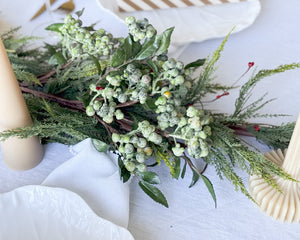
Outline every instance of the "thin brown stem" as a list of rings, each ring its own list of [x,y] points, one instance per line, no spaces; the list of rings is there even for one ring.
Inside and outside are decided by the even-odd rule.
[[[24,86],[21,86],[21,91],[25,93],[29,93],[37,97],[49,100],[55,102],[59,103],[59,104],[67,107],[74,110],[85,111],[85,108],[82,102],[75,100],[69,100],[50,94],[30,89]],[[113,128],[108,124],[101,119],[101,118],[96,115],[95,116],[95,117],[106,129],[110,135],[113,133],[118,133],[118,131]]]
[[[105,127],[107,131],[110,135],[110,138],[112,133],[116,133],[119,134],[117,130],[116,130],[108,124],[101,119],[101,118],[96,115],[94,117]]]
[[[234,134],[244,136],[249,136],[254,137],[254,135],[248,131],[245,127],[239,126],[227,126],[230,128],[234,130]]]
[[[198,171],[198,170],[192,162],[187,156],[184,152],[182,158],[186,161],[190,168],[198,173],[198,175],[202,175],[204,173],[207,168],[208,164],[206,162],[206,164],[201,172]]]
[[[140,101],[129,101],[127,102],[118,104],[116,107],[117,108],[119,108],[128,107],[136,104]]]
[[[84,107],[83,103],[77,100],[68,100],[54,95],[34,90],[24,86],[20,86],[21,91],[25,93],[29,93],[37,97],[52,101],[60,104],[61,105],[68,107],[72,109],[80,110],[81,111],[85,111],[85,107]]]

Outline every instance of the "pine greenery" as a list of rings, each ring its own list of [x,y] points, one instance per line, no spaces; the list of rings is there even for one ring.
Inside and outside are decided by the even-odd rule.
[[[104,30],[93,31],[93,27],[81,27],[81,21],[68,16],[64,23],[50,25],[47,30],[56,31],[61,37],[61,42],[56,45],[47,44],[41,49],[29,49],[27,45],[35,39],[31,37],[14,37],[17,28],[1,36],[32,117],[34,124],[30,126],[0,132],[0,140],[4,141],[11,136],[22,138],[38,135],[43,143],[56,142],[67,144],[74,144],[88,137],[98,144],[105,143],[119,156],[120,175],[124,182],[132,176],[139,178],[139,185],[143,191],[156,201],[168,207],[167,201],[155,184],[160,183],[157,174],[146,169],[163,163],[168,167],[173,178],[184,177],[187,165],[193,173],[192,186],[201,178],[206,185],[215,202],[216,200],[213,185],[200,169],[196,168],[193,161],[202,158],[206,163],[214,166],[219,177],[228,179],[240,191],[252,199],[241,178],[233,169],[237,166],[250,174],[259,174],[272,186],[277,187],[271,176],[277,175],[286,179],[294,180],[277,166],[264,158],[262,154],[249,149],[239,138],[238,134],[250,134],[271,147],[283,149],[287,147],[294,127],[294,122],[277,126],[260,126],[258,131],[249,120],[258,117],[280,116],[280,114],[268,115],[259,114],[259,110],[272,100],[265,100],[266,94],[253,102],[248,103],[256,84],[266,77],[300,67],[300,63],[283,65],[271,70],[261,70],[253,74],[250,78],[240,89],[233,114],[211,113],[209,109],[203,109],[202,100],[208,94],[223,91],[223,95],[232,88],[212,82],[218,61],[229,35],[224,40],[217,50],[209,58],[197,60],[185,66],[166,55],[173,27],[160,34],[146,20],[136,21],[132,18],[126,19],[130,34],[127,38],[115,38]],[[156,164],[144,162],[150,157],[154,157]],[[202,105],[199,110],[189,105]],[[184,153],[185,148],[189,154]],[[146,142],[146,145],[138,141]]]

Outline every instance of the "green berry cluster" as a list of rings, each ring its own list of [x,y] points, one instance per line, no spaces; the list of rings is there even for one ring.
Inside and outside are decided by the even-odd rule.
[[[145,38],[152,38],[157,32],[155,28],[150,24],[149,25],[148,19],[144,18],[139,20],[137,20],[132,16],[125,18],[125,22],[128,27],[130,33],[133,37],[134,41],[140,41],[144,39]]]
[[[171,85],[160,88],[160,95],[155,102],[157,115],[158,127],[162,130],[170,129],[171,134],[176,139],[180,139],[186,141],[188,152],[194,158],[204,157],[208,155],[208,150],[207,137],[211,135],[211,129],[209,125],[212,120],[212,118],[205,114],[203,110],[197,109],[192,106],[186,107],[181,105],[181,99],[185,97],[188,93],[188,91],[191,87],[189,81],[184,81],[184,83],[180,85],[171,84]],[[172,149],[175,156],[181,156],[185,149],[175,141],[175,145]],[[165,62],[168,67],[168,71],[176,68],[176,62],[172,61]],[[181,77],[185,78],[184,72],[182,73]],[[179,67],[183,70],[183,66]]]
[[[100,29],[97,31],[92,32],[82,26],[82,22],[78,19],[74,19],[71,15],[67,15],[67,16],[64,20],[64,24],[60,27],[61,39],[62,44],[67,48],[73,58],[78,58],[87,57],[88,55],[99,56],[107,56],[112,54],[118,42],[117,40],[113,38],[112,34],[108,33],[104,30]]]
[[[167,58],[164,60],[157,60],[156,65],[159,72],[154,75],[146,65],[137,61],[130,61],[117,69],[108,73],[102,78],[101,87],[91,84],[90,89],[95,94],[86,110],[87,116],[93,116],[96,114],[109,124],[113,122],[114,118],[120,120],[124,118],[124,114],[121,110],[117,108],[117,104],[123,104],[129,101],[139,101],[140,104],[145,104],[148,98],[155,98],[155,110],[157,121],[156,127],[145,120],[138,124],[138,129],[132,131],[126,134],[118,134],[114,133],[112,137],[124,159],[125,166],[129,172],[146,170],[145,160],[151,156],[153,150],[151,146],[161,144],[163,140],[161,135],[157,133],[156,128],[163,131],[167,130],[169,135],[174,138],[174,144],[169,146],[175,156],[182,156],[185,149],[177,140],[181,140],[186,144],[188,152],[194,158],[204,157],[208,155],[208,138],[211,134],[211,129],[209,125],[212,120],[203,110],[199,110],[192,106],[187,107],[182,104],[182,100],[185,99],[192,87],[189,69],[186,71],[182,62]],[[147,37],[153,37],[156,32],[146,19],[136,21],[134,17],[127,17],[126,22],[135,41],[139,41]]]
[[[206,157],[209,152],[208,150],[207,137],[211,135],[211,129],[209,125],[212,121],[212,117],[205,114],[203,110],[197,109],[193,106],[189,106],[186,112],[186,116],[181,119],[182,120],[177,131],[182,138],[184,138],[187,144],[187,148],[188,152],[191,156],[195,158]]]
[[[151,78],[149,74],[143,74],[142,71],[133,64],[128,64],[122,76],[122,77],[128,86],[128,90],[126,93],[131,101],[139,101],[143,105],[146,101],[148,97],[149,93],[151,89]]]
[[[145,73],[134,64],[130,63],[125,68],[121,74],[118,72],[114,72],[106,76],[105,80],[106,80],[104,88],[98,87],[94,84],[90,84],[90,90],[96,93],[86,110],[88,116],[94,116],[95,113],[102,118],[106,122],[110,124],[113,120],[114,115],[118,120],[123,119],[124,115],[119,109],[115,110],[116,102],[124,103],[130,100],[133,101],[138,101],[142,104],[144,104],[148,97],[151,90],[151,78],[149,74]],[[104,98],[104,104],[96,99],[99,97]],[[101,105],[100,109],[97,108],[100,103]]]
[[[147,121],[143,121],[138,124],[138,129],[123,135],[115,133],[112,134],[112,139],[114,143],[118,144],[117,148],[124,158],[123,161],[126,168],[130,172],[138,171],[143,172],[147,170],[147,165],[146,167],[145,161],[151,157],[153,153],[151,146],[151,142],[158,145],[162,143],[162,137],[155,132],[155,127]]]
[[[168,80],[171,84],[177,86],[183,84],[185,80],[184,75],[184,65],[181,61],[177,61],[177,62],[172,58],[163,63],[162,67],[164,71],[164,76],[163,74],[164,79]]]
[[[164,91],[163,95],[158,98],[155,102],[156,107],[157,105],[156,113],[158,113],[157,119],[158,121],[158,125],[161,130],[164,130],[169,127],[173,127],[179,123],[179,117],[177,117],[181,114],[176,110],[175,102],[173,98],[169,99],[171,94],[169,91]]]
[[[116,103],[112,101],[108,103],[105,102],[105,101],[93,100],[86,108],[86,114],[89,116],[93,116],[96,114],[100,117],[107,123],[112,123],[113,121],[114,115],[118,121],[124,118],[124,115],[120,109],[116,109]]]

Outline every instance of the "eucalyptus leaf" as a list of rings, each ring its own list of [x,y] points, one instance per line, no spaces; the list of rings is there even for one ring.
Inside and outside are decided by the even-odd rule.
[[[163,194],[159,189],[152,185],[146,182],[140,180],[139,185],[144,192],[155,201],[159,203],[168,208],[168,203],[164,195]]]
[[[64,24],[62,23],[54,23],[56,24],[52,24],[45,28],[47,30],[56,32],[60,33],[61,32],[60,29]]]
[[[148,183],[153,184],[160,184],[160,180],[157,174],[153,172],[149,171],[145,171],[147,172],[139,172],[138,175],[142,180]]]
[[[171,36],[172,33],[174,29],[174,27],[170,28],[164,31],[160,36],[161,36],[160,39],[161,37],[160,45],[155,55],[157,56],[162,54],[167,50],[168,50],[170,44]]]
[[[106,152],[108,149],[108,145],[105,143],[97,139],[92,139],[92,143],[96,150],[100,152]]]
[[[210,180],[205,176],[201,174],[200,175],[206,186],[214,201],[215,205],[216,208],[217,206],[217,204],[215,192],[212,184]]]

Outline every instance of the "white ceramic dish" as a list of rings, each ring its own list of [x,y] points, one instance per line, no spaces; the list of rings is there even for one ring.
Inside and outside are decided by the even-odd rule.
[[[52,240],[56,239],[73,240],[132,240],[134,239],[127,230],[97,216],[89,207],[82,198],[73,192],[60,188],[54,188],[42,186],[25,186],[0,195],[0,240]]]

